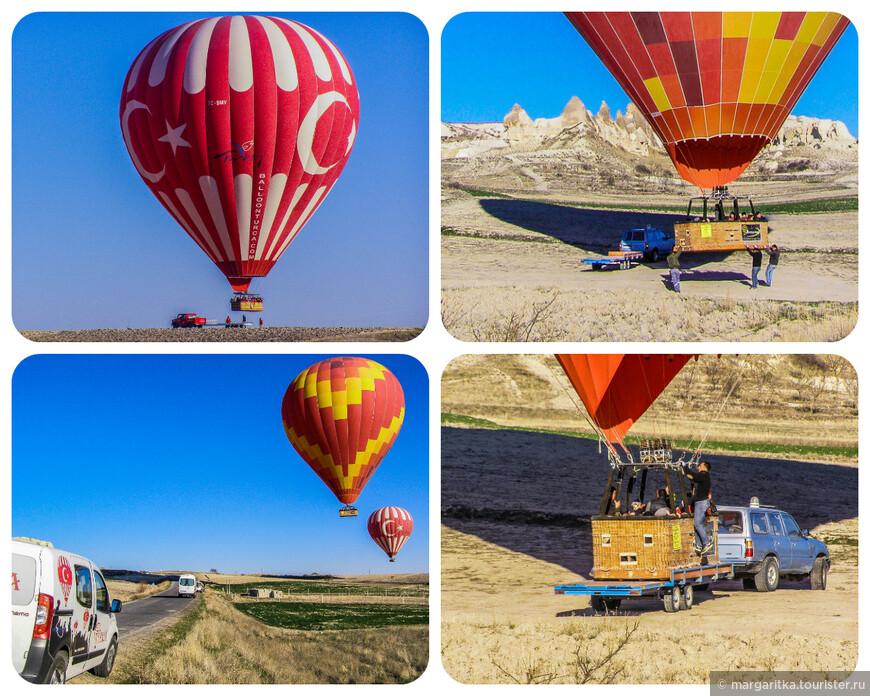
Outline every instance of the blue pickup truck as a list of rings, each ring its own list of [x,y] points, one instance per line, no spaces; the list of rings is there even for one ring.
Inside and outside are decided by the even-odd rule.
[[[674,236],[659,229],[648,226],[644,228],[632,229],[625,232],[620,243],[620,250],[624,252],[630,251],[641,252],[645,257],[655,262],[671,253],[675,244]]]

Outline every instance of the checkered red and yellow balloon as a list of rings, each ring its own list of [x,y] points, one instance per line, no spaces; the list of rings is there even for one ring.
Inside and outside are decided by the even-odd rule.
[[[399,381],[387,368],[372,360],[356,357],[337,357],[318,362],[300,373],[287,388],[282,405],[282,419],[288,439],[302,458],[346,506],[353,503],[386,455],[399,433],[405,414],[404,394]]]

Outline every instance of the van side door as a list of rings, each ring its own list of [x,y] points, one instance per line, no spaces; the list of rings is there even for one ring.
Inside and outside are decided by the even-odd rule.
[[[94,584],[94,606],[93,617],[91,621],[92,626],[89,638],[89,661],[88,668],[92,667],[101,663],[112,635],[113,617],[110,610],[110,598],[106,582],[96,567],[92,568]]]
[[[73,613],[71,619],[71,625],[72,633],[70,662],[67,672],[67,680],[89,669],[87,663],[90,651],[91,620],[93,616],[94,593],[92,573],[90,564],[85,558],[70,556],[73,564],[73,589],[74,601],[70,602]]]

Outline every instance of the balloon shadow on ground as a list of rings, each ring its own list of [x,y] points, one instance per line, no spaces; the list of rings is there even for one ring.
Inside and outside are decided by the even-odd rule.
[[[450,529],[477,536],[482,540],[562,567],[588,577],[591,561],[591,537],[589,518],[597,513],[609,469],[605,452],[600,452],[596,441],[555,434],[505,430],[468,429],[443,426],[442,431],[442,523]],[[811,529],[820,524],[858,517],[857,467],[786,460],[725,455],[711,455],[714,499],[718,505],[743,505],[757,495],[763,504],[772,505],[791,513],[801,528]],[[655,478],[647,487],[649,496],[659,484]]]
[[[619,210],[590,209],[528,200],[486,198],[480,200],[480,206],[487,214],[509,224],[548,236],[586,251],[600,253],[618,249],[623,232],[629,229],[651,226],[673,234],[673,223],[685,216],[671,213],[639,212]]]

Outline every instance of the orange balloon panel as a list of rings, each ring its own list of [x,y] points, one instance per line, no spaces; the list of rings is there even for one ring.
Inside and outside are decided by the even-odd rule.
[[[336,357],[319,362],[300,373],[288,387],[282,403],[282,419],[287,437],[300,456],[317,474],[344,505],[353,503],[390,449],[401,427],[405,411],[404,395],[400,383],[390,371],[375,361],[354,357]]]
[[[759,152],[776,135],[799,97],[850,22],[835,12],[575,12],[565,14],[590,45],[660,137],[682,178],[702,188],[724,186],[739,176]]]
[[[561,354],[556,357],[584,404],[592,420],[603,432],[608,441],[620,444],[630,428],[650,406],[692,356],[687,355],[589,354]]]

